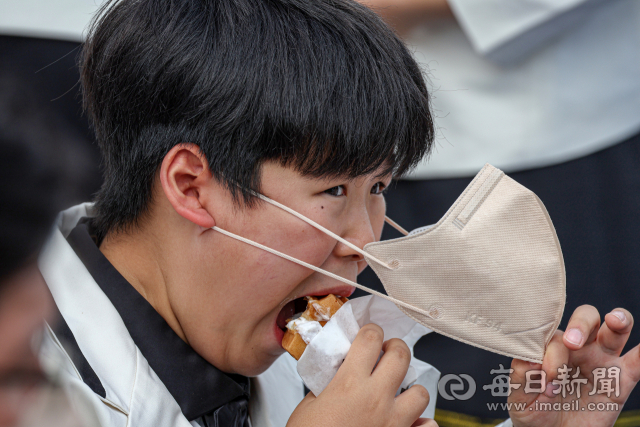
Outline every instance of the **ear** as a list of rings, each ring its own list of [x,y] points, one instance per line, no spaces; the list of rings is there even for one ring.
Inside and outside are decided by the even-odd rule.
[[[178,214],[201,227],[208,228],[215,226],[215,220],[202,204],[202,193],[206,186],[211,185],[212,176],[205,157],[197,145],[189,143],[178,144],[170,150],[164,158],[160,170],[160,179],[163,190],[168,200]]]

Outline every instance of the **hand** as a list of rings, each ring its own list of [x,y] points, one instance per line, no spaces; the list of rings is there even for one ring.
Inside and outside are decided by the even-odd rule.
[[[411,357],[410,350],[402,340],[393,339],[383,343],[383,330],[378,326],[370,323],[362,328],[355,339],[342,365],[333,379],[324,391],[317,398],[311,392],[306,396],[293,413],[288,422],[287,427],[303,426],[308,427],[340,427],[344,426],[357,427],[395,426],[402,427],[437,427],[436,421],[419,418],[428,405],[429,395],[426,389],[419,385],[415,385],[396,398],[395,395],[407,372]],[[384,354],[376,366],[381,349]]]
[[[391,9],[390,13],[403,17],[409,16],[416,13],[420,13],[427,17],[440,17],[451,14],[451,10],[446,0],[357,0],[361,3],[371,8],[376,12],[381,11],[386,14],[387,9]]]
[[[411,28],[422,23],[435,20],[448,20],[453,19],[453,14],[448,4],[447,0],[356,0],[369,7],[377,13],[391,26],[401,35],[405,35]]]
[[[514,427],[561,426],[601,427],[613,426],[627,398],[640,378],[640,347],[636,346],[622,357],[620,355],[627,341],[633,325],[633,318],[627,310],[618,308],[605,316],[605,323],[600,327],[600,315],[594,307],[586,305],[575,310],[564,334],[558,330],[547,347],[542,366],[514,359],[512,365],[511,384],[523,384],[519,389],[513,391],[508,401],[512,403],[510,414]],[[541,369],[546,373],[546,389],[544,393],[525,393],[526,371]],[[610,378],[608,368],[620,368],[618,394],[615,393],[615,380],[611,382],[614,390],[610,395],[599,393],[603,384],[599,378],[594,376],[594,371],[598,368]],[[562,396],[562,378],[572,381],[579,367],[580,375],[575,379],[581,379],[584,383],[580,389],[581,394],[578,400],[577,388],[569,395],[570,388],[566,389],[566,397]],[[567,375],[559,374],[559,369],[564,367],[572,368]],[[523,403],[526,408],[514,409],[514,404]],[[541,403],[553,405],[548,409],[542,409]],[[566,402],[571,410],[561,409]],[[552,409],[555,403],[557,410]]]

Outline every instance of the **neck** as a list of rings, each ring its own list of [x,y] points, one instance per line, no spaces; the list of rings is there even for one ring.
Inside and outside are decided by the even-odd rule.
[[[108,233],[100,246],[100,251],[118,271],[154,308],[165,320],[174,331],[187,343],[186,337],[178,320],[171,306],[167,289],[169,273],[162,267],[167,265],[163,260],[163,255],[159,250],[162,246],[154,236],[137,228],[124,232]]]

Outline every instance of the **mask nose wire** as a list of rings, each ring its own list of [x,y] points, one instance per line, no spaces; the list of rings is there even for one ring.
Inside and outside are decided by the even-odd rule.
[[[404,302],[369,288],[303,261],[258,243],[215,226],[212,229],[232,238],[243,242],[278,256],[344,283],[351,285],[366,292],[390,301],[395,304],[433,319],[436,317],[426,311]],[[291,209],[260,194],[255,193],[258,197],[283,209],[322,231],[330,235],[340,241],[351,246],[352,244],[348,242],[316,223]],[[376,261],[388,268],[390,267],[363,251],[353,245],[359,252]]]

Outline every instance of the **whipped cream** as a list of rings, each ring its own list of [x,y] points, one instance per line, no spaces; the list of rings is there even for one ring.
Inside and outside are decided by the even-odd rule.
[[[311,301],[312,306],[315,310],[315,320],[320,321],[327,321],[331,318],[330,308],[321,306],[319,303],[314,301]]]
[[[290,330],[298,333],[306,344],[309,344],[322,329],[322,327],[318,321],[312,320],[308,320],[302,317],[297,317],[299,318],[294,319],[287,323],[286,327]]]

